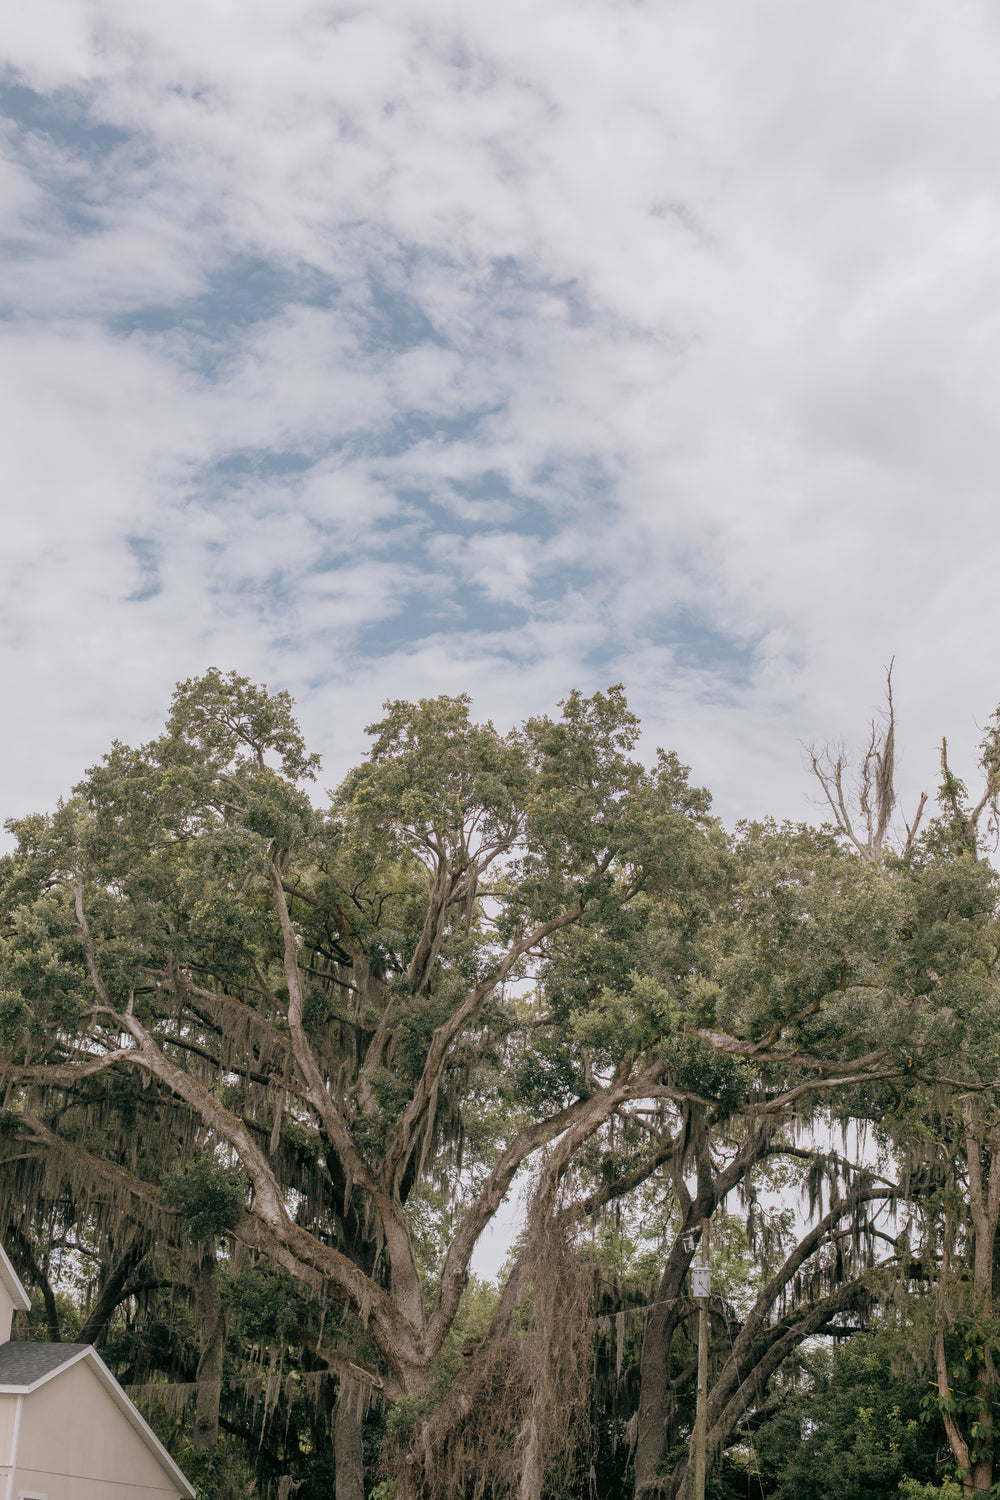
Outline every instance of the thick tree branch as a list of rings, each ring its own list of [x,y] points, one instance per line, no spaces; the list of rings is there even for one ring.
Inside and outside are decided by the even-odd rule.
[[[539,926],[514,943],[492,974],[475,986],[466,999],[433,1033],[423,1068],[412,1098],[403,1114],[386,1154],[387,1179],[397,1185],[413,1150],[417,1127],[438,1089],[448,1051],[453,1041],[476,1017],[488,998],[501,986],[520,960],[554,933],[578,921],[584,908],[580,899],[570,911]]]
[[[303,1025],[303,994],[298,962],[298,941],[289,914],[281,877],[279,855],[276,850],[272,854],[272,883],[283,940],[285,976],[289,992],[288,1017],[293,1054],[304,1083],[307,1097],[350,1177],[370,1194],[380,1214],[393,1278],[393,1292],[397,1302],[415,1329],[423,1327],[423,1295],[408,1226],[395,1193],[387,1191],[357,1151],[345,1120],[331,1097],[309,1044]]]

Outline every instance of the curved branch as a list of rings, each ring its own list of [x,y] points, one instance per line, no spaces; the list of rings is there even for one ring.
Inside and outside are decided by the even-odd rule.
[[[0,1067],[0,1075],[6,1080],[23,1083],[74,1084],[81,1079],[93,1076],[121,1062],[133,1062],[137,1060],[137,1051],[134,1047],[117,1048],[113,1052],[95,1055],[85,1063],[59,1063],[24,1065],[5,1064]]]
[[[554,933],[579,920],[584,908],[580,898],[568,912],[541,925],[514,943],[492,974],[478,984],[448,1019],[435,1029],[420,1077],[411,1100],[401,1118],[386,1154],[387,1179],[396,1189],[412,1150],[418,1124],[436,1093],[450,1046],[463,1029],[473,1021],[489,997],[506,979],[520,959]]]

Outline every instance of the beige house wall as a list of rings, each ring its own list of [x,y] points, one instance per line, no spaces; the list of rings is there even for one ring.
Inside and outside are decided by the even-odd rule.
[[[11,1448],[15,1427],[18,1401],[21,1399],[15,1395],[0,1396],[0,1471],[9,1467],[12,1462]]]
[[[0,1343],[7,1343],[10,1338],[14,1308],[14,1303],[11,1295],[4,1284],[0,1281]]]
[[[21,1396],[7,1395],[0,1398],[0,1500],[13,1500],[16,1495],[12,1482],[13,1472],[12,1468],[14,1443],[18,1425],[18,1414],[22,1401]]]
[[[177,1496],[178,1490],[155,1489],[133,1484],[111,1484],[107,1481],[82,1479],[52,1472],[26,1471],[19,1466],[9,1494],[9,1500],[17,1500],[22,1492],[47,1496],[49,1500],[160,1500],[164,1495]],[[0,1500],[6,1499],[0,1490]]]
[[[10,1500],[16,1500],[19,1489],[47,1494],[49,1500],[152,1500],[156,1497],[179,1497],[178,1489],[118,1408],[87,1360],[82,1360],[25,1397],[17,1443],[16,1466]]]

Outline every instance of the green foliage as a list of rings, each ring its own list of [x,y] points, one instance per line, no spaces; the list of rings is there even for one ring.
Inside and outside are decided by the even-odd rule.
[[[225,675],[213,667],[198,679],[190,679],[177,686],[167,727],[167,739],[180,750],[206,753],[216,765],[252,766],[263,770],[268,755],[275,756],[283,776],[292,781],[314,777],[320,763],[318,756],[307,752],[294,716],[292,699],[286,691],[270,693],[232,671]]]
[[[459,1311],[437,1358],[435,1368],[435,1390],[439,1396],[451,1389],[461,1374],[476,1346],[486,1333],[496,1310],[499,1295],[495,1286],[472,1274],[464,1291]]]
[[[246,1201],[246,1186],[242,1173],[212,1156],[201,1154],[183,1164],[163,1180],[163,1194],[165,1201],[181,1211],[184,1230],[196,1244],[210,1242],[232,1232]]]
[[[505,732],[474,721],[467,696],[387,703],[367,756],[321,810],[304,793],[319,764],[302,741],[288,696],[215,669],[178,687],[164,734],[139,749],[116,743],[56,811],[11,822],[18,847],[0,860],[0,1044],[9,1084],[0,1121],[0,1181],[33,1228],[104,1274],[127,1243],[156,1246],[157,1271],[130,1287],[106,1348],[139,1385],[170,1387],[155,1420],[180,1452],[191,1422],[171,1405],[199,1365],[190,1244],[216,1247],[229,1328],[225,1380],[233,1426],[215,1456],[194,1455],[204,1493],[294,1476],[306,1497],[329,1485],[329,1422],[336,1383],[315,1351],[321,1338],[409,1397],[369,1419],[369,1441],[386,1419],[395,1445],[417,1435],[465,1373],[497,1306],[497,1292],[473,1279],[434,1347],[417,1325],[438,1303],[447,1253],[470,1202],[524,1130],[553,1172],[554,1204],[581,1241],[603,1302],[594,1339],[593,1447],[571,1485],[617,1496],[630,1479],[644,1327],[694,1186],[717,1178],[749,1140],[791,1146],[819,1115],[872,1120],[886,1173],[903,1162],[893,1246],[857,1220],[796,1276],[770,1310],[761,1343],[868,1257],[887,1262],[867,1282],[897,1303],[906,1354],[926,1356],[928,1308],[906,1278],[934,1290],[947,1234],[953,1265],[971,1262],[969,1130],[980,1129],[986,1172],[1000,1147],[997,887],[965,789],[945,766],[941,818],[904,853],[866,860],[833,831],[765,821],[725,834],[677,758],[662,751],[650,768],[635,760],[639,728],[620,684]],[[772,1412],[758,1445],[736,1445],[711,1482],[716,1496],[835,1494],[849,1500],[934,1492],[941,1405],[923,1376],[894,1374],[885,1337],[805,1359],[806,1385],[779,1369],[751,1416]],[[735,1332],[786,1243],[791,1210],[756,1202],[786,1185],[782,1167],[759,1165],[745,1181],[746,1221],[715,1205],[716,1316]],[[976,1447],[992,1318],[976,1316],[965,1264],[947,1288],[949,1402]],[[667,1458],[683,1452],[692,1413],[690,1322],[684,1309],[663,1364],[674,1381]],[[824,1154],[811,1175],[810,1212],[855,1175]],[[237,1248],[224,1242],[266,1195],[289,1206],[289,1225],[273,1215]],[[983,746],[988,810],[997,804],[1000,729],[990,728]],[[246,1249],[278,1235],[281,1272]],[[607,1115],[596,1109],[614,1080],[628,1085]],[[837,1080],[861,1058],[862,1081],[848,1088]],[[92,1298],[102,1277],[75,1271]]]
[[[224,1297],[242,1337],[251,1343],[258,1343],[273,1347],[282,1344],[294,1328],[308,1325],[310,1320],[307,1302],[298,1286],[287,1276],[260,1262],[224,1277]]]
[[[54,1292],[53,1297],[60,1336],[63,1342],[74,1342],[83,1326],[84,1320],[80,1306],[71,1291],[60,1289]],[[48,1342],[51,1337],[49,1311],[39,1289],[33,1288],[30,1295],[31,1307],[27,1314],[28,1338],[36,1342]]]
[[[10,1048],[20,1039],[28,1016],[28,1006],[23,994],[11,990],[0,990],[0,1047]]]
[[[809,1384],[789,1392],[780,1410],[756,1442],[767,1469],[776,1476],[775,1500],[823,1500],[834,1494],[841,1500],[884,1500],[896,1494],[901,1480],[910,1478],[926,1484],[940,1477],[935,1469],[940,1432],[930,1430],[921,1420],[921,1398],[927,1386],[915,1375],[893,1374],[886,1352],[877,1338],[854,1338],[830,1355],[819,1351],[808,1357]]]
[[[366,729],[374,738],[367,763],[349,774],[338,796],[338,807],[363,836],[377,834],[392,858],[409,848],[425,856],[438,847],[467,851],[470,818],[475,820],[478,848],[491,849],[508,846],[519,828],[528,775],[524,746],[516,731],[501,737],[490,723],[474,726],[469,716],[470,699],[463,695],[453,698],[424,699],[415,705],[400,701],[386,702],[387,717]]]
[[[628,990],[624,992],[603,988],[588,1008],[571,1012],[571,1025],[580,1042],[590,1048],[602,1063],[617,1061],[628,1051],[640,1052],[656,1046],[677,1031],[684,1018],[673,994],[651,976],[634,971],[629,976]]]
[[[903,1478],[900,1483],[897,1493],[903,1500],[962,1500],[963,1492],[961,1484],[955,1480],[945,1480],[941,1486],[929,1483],[923,1483],[911,1478]]]
[[[175,1446],[175,1458],[185,1475],[195,1487],[197,1500],[241,1500],[252,1477],[252,1469],[233,1448],[231,1444],[224,1442],[214,1450],[199,1449],[188,1439],[184,1439]],[[152,1417],[156,1421],[157,1413]]]

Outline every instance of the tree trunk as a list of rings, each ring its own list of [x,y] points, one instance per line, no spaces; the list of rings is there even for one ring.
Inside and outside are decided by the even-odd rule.
[[[334,1418],[335,1484],[335,1500],[364,1500],[365,1495],[362,1440],[365,1403],[363,1387],[357,1382],[341,1376]]]
[[[128,1295],[128,1282],[148,1251],[150,1241],[141,1233],[135,1239],[128,1250],[109,1274],[98,1296],[90,1310],[85,1324],[79,1335],[79,1342],[97,1345],[104,1341],[111,1317]]]
[[[642,1346],[640,1370],[640,1396],[637,1417],[637,1435],[635,1455],[635,1492],[637,1499],[656,1495],[661,1487],[660,1477],[675,1416],[676,1397],[670,1376],[670,1354],[677,1318],[677,1309],[661,1298],[648,1315]]]
[[[28,1236],[21,1229],[13,1228],[8,1230],[8,1241],[17,1244],[21,1257],[28,1268],[31,1276],[42,1293],[46,1316],[47,1333],[49,1342],[61,1342],[61,1336],[58,1309],[54,1293],[45,1271],[35,1258],[32,1245]]]
[[[743,1177],[753,1158],[750,1140],[730,1165],[729,1171],[714,1182],[702,1111],[692,1111],[687,1129],[695,1145],[698,1187],[694,1199],[686,1192],[681,1179],[683,1222],[667,1258],[646,1323],[640,1365],[640,1392],[635,1460],[635,1500],[650,1500],[670,1492],[662,1471],[672,1439],[677,1398],[669,1369],[673,1339],[682,1311],[680,1303],[684,1282],[704,1220],[710,1217],[718,1201]]]
[[[973,1293],[975,1314],[985,1328],[993,1319],[994,1250],[1000,1216],[1000,1127],[995,1123],[987,1124],[973,1104],[967,1103],[964,1110],[970,1212],[974,1228]],[[969,1445],[971,1466],[967,1492],[975,1495],[992,1492],[994,1472],[993,1397],[996,1375],[992,1353],[986,1345],[976,1380],[976,1393],[979,1405]],[[984,1182],[984,1155],[989,1159],[989,1171]]]
[[[218,1284],[215,1246],[204,1253],[199,1263],[195,1283],[196,1305],[200,1346],[197,1380],[195,1423],[193,1440],[196,1447],[203,1450],[212,1450],[218,1445],[219,1411],[226,1338],[226,1319]]]

